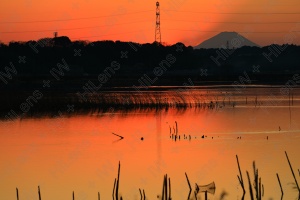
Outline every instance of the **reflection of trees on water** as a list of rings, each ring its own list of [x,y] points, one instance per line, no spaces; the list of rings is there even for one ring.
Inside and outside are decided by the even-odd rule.
[[[271,99],[274,103],[270,104],[270,98],[262,93],[263,89],[257,88],[250,88],[242,94],[228,88],[224,89],[185,89],[179,89],[170,89],[146,91],[104,91],[96,93],[86,93],[84,98],[76,93],[50,92],[44,92],[34,91],[33,93],[27,92],[23,92],[16,95],[13,92],[9,93],[4,93],[0,101],[0,117],[9,119],[25,117],[33,117],[46,115],[53,117],[65,115],[84,114],[94,113],[100,116],[106,113],[114,114],[115,113],[121,113],[125,115],[131,112],[143,112],[147,113],[154,112],[167,112],[174,109],[179,114],[183,113],[188,109],[193,109],[200,112],[203,110],[212,111],[219,111],[225,108],[234,108],[238,106],[260,108],[267,112],[277,106],[285,106],[289,105],[290,110],[294,106],[298,106],[299,102],[295,100],[292,106],[288,97],[277,98]],[[279,88],[270,89],[270,92],[279,91]],[[299,91],[295,89],[295,91],[299,96]]]

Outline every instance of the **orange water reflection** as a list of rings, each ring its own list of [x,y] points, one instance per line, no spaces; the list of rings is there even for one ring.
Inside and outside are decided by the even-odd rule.
[[[58,118],[26,119],[0,123],[1,136],[0,147],[0,185],[1,191],[0,198],[10,200],[15,199],[15,187],[19,188],[20,199],[37,198],[37,186],[40,185],[43,199],[71,199],[73,190],[77,199],[96,199],[98,190],[102,199],[111,199],[114,180],[117,176],[118,161],[121,161],[120,193],[125,199],[139,199],[139,188],[144,189],[148,199],[157,199],[157,195],[161,194],[162,188],[163,175],[167,173],[171,179],[173,199],[186,199],[189,191],[184,173],[188,173],[193,189],[195,183],[204,185],[214,181],[217,187],[215,196],[209,195],[209,199],[218,199],[223,191],[228,192],[228,199],[241,199],[242,191],[237,179],[238,170],[235,155],[238,154],[246,183],[246,169],[253,179],[252,161],[255,160],[264,186],[265,198],[279,199],[281,194],[275,173],[279,173],[285,194],[284,199],[292,199],[298,196],[290,183],[294,181],[283,151],[287,151],[296,173],[300,166],[299,148],[300,137],[299,133],[300,111],[299,107],[293,107],[291,117],[288,107],[265,108],[250,106],[227,107],[217,110],[202,109],[198,110],[190,109],[183,111],[171,109],[167,112],[130,112],[125,115],[121,113],[88,116],[84,115],[67,118]],[[170,126],[172,134],[175,126],[175,120],[178,124],[178,129],[181,139],[176,141],[170,139]],[[124,140],[119,140],[112,132],[124,136]],[[191,140],[182,139],[184,134],[191,135]],[[245,199],[250,199],[248,192]],[[201,135],[207,136],[202,140]]]

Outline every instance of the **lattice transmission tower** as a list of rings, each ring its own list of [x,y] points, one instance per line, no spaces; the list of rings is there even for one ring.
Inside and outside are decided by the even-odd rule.
[[[159,2],[156,2],[156,20],[155,35],[155,42],[159,44],[161,43],[161,38],[160,23],[160,9],[159,5],[160,6]]]

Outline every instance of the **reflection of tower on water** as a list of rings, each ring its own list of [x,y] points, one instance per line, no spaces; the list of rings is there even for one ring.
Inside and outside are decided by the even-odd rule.
[[[157,163],[161,164],[161,111],[158,111],[156,114],[156,128],[157,144],[157,157],[158,161]]]

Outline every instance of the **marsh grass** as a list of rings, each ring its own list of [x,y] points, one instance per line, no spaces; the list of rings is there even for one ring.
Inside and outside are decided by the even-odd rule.
[[[246,171],[248,182],[249,188],[249,192],[248,190],[251,200],[257,199],[255,200],[261,200],[264,195],[264,185],[262,184],[261,177],[259,177],[259,171],[257,167],[256,166],[255,161],[253,161],[253,180],[252,182],[248,171]],[[298,199],[300,199],[300,191],[298,183],[295,175],[290,161],[288,155],[286,151],[285,150],[285,154],[295,182],[291,184],[293,185],[292,188],[298,191],[299,194]],[[243,190],[243,195],[242,199],[244,199],[244,198],[246,191],[244,188],[244,184],[242,176],[242,174],[238,158],[237,154],[236,156],[239,173],[241,175],[237,175],[239,182]],[[284,192],[282,187],[280,179],[278,173],[276,173],[277,178],[281,191],[281,199],[283,199]],[[254,192],[255,190],[255,194],[254,196]],[[252,187],[253,185],[253,189]]]
[[[256,165],[254,160],[253,162],[253,181],[251,181],[250,175],[248,171],[246,171],[249,187],[249,192],[251,200],[261,200],[264,195],[264,187],[261,181],[261,177],[259,177],[259,171]],[[161,200],[172,200],[171,193],[171,180],[166,173],[163,178],[162,187],[162,191],[161,195],[157,195],[157,198]],[[124,198],[121,196],[119,196],[120,180],[120,174],[121,164],[119,161],[118,167],[118,171],[117,178],[114,179],[112,198],[114,200],[121,200]],[[195,196],[191,196],[192,190],[191,184],[188,177],[187,173],[185,173],[186,178],[189,189],[187,192],[187,200],[197,200],[197,196],[199,192],[199,188],[196,187],[194,192]],[[236,156],[239,173],[241,175],[237,175],[239,181],[243,189],[243,195],[240,200],[244,200],[246,191],[244,187],[244,182],[242,177],[242,173],[239,161],[237,154]],[[145,190],[140,188],[139,187],[140,200],[146,200]],[[220,193],[220,200],[223,200],[228,194],[225,190]],[[282,196],[281,194],[281,199],[283,199],[283,192],[281,184],[278,173],[276,173],[281,190]],[[299,190],[298,184],[295,178],[295,183],[292,184],[294,189]],[[42,200],[41,195],[40,187],[38,185],[38,196],[39,200]],[[17,200],[19,200],[19,192],[17,187],[16,192]],[[288,157],[286,152],[285,152],[288,162],[292,170],[291,164]],[[72,195],[72,199],[75,200],[75,193],[73,190]],[[100,200],[100,192],[98,192],[98,200]],[[207,200],[207,190],[205,193],[205,197]],[[255,190],[255,196],[253,192],[254,192]],[[298,199],[300,199],[300,195],[299,197]],[[215,190],[215,184],[214,187]],[[253,189],[252,187],[253,184]]]
[[[16,113],[13,117],[20,118],[41,117],[46,116],[50,117],[65,116],[70,116],[76,114],[97,114],[121,112],[125,113],[133,111],[143,112],[154,111],[167,111],[170,109],[175,109],[179,111],[184,111],[189,108],[200,109],[212,109],[210,110],[220,109],[226,105],[218,101],[212,101],[212,96],[196,96],[189,93],[180,94],[175,92],[118,92],[111,92],[93,93],[87,94],[83,97],[73,93],[72,94],[56,93],[49,92],[43,94],[42,98],[38,99],[34,97],[29,93],[22,93],[16,96],[12,93],[8,94],[4,94],[0,101],[0,117],[5,120],[12,110]],[[72,106],[74,108],[70,110],[68,106]],[[28,106],[24,110],[24,105]]]

